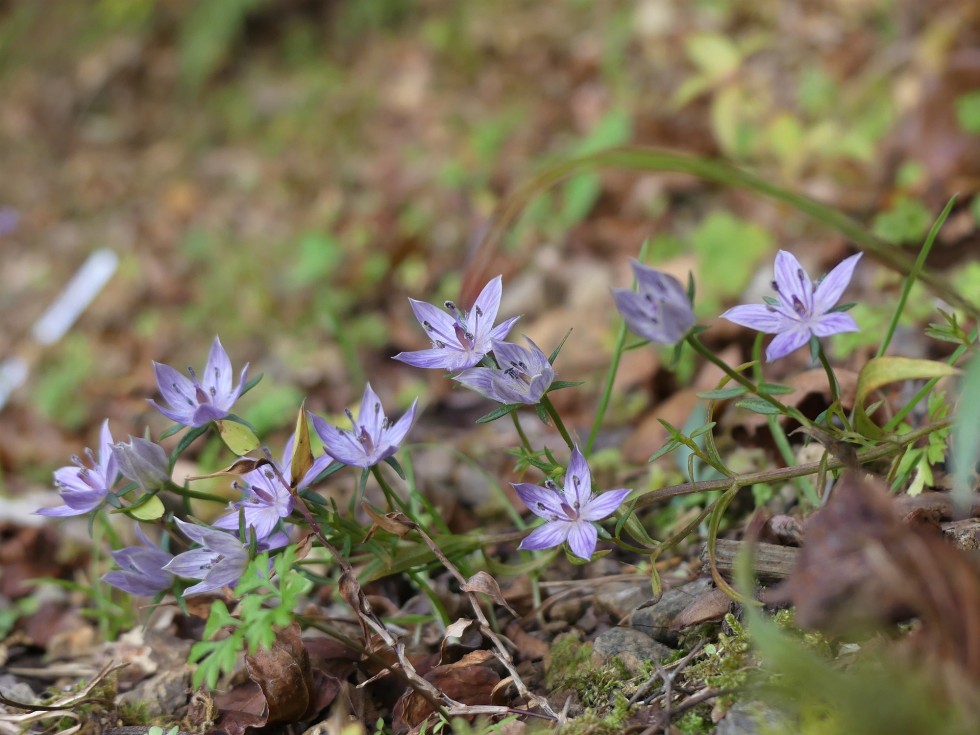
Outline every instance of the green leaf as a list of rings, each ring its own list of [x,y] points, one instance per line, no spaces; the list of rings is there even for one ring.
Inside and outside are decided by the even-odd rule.
[[[141,521],[150,521],[159,519],[165,514],[166,510],[161,500],[155,494],[145,496],[131,506],[123,509],[126,514],[135,519]]]
[[[653,462],[678,448],[682,444],[675,440],[671,440],[654,453],[648,460],[648,462]]]
[[[556,380],[551,384],[546,392],[549,393],[555,390],[571,387],[574,387],[585,383],[585,381],[568,381]]]
[[[778,415],[781,413],[779,409],[763,399],[756,397],[750,397],[737,402],[735,405],[753,412],[764,415]]]
[[[167,438],[176,434],[186,427],[182,424],[174,424],[163,432],[159,437],[159,441],[162,441]]]
[[[191,429],[184,435],[171,455],[170,454],[169,462],[172,468],[178,457],[189,447],[191,443],[206,432],[209,427],[209,423],[202,426]]]
[[[685,45],[685,50],[690,60],[707,76],[713,81],[719,81],[736,71],[741,63],[741,54],[738,48],[727,38],[718,34],[702,33],[690,36]]]
[[[571,333],[572,329],[569,329],[565,334],[559,344],[554,350],[548,358],[548,362],[553,365],[557,359],[564,345]]]
[[[482,424],[492,422],[520,408],[526,404],[518,403],[514,403],[512,404],[505,404],[477,419],[475,423]]]
[[[870,438],[880,437],[885,433],[870,419],[865,407],[866,400],[872,392],[887,384],[908,380],[922,379],[952,375],[961,372],[956,368],[943,362],[899,357],[880,357],[869,360],[861,370],[858,376],[855,399],[855,424],[858,431]]]
[[[702,391],[696,393],[697,397],[707,400],[723,400],[739,396],[748,392],[748,388],[741,385],[737,385],[732,387],[712,390]]]
[[[215,423],[224,443],[235,455],[242,456],[255,449],[260,445],[260,441],[249,427],[242,423],[227,419],[215,421]]]
[[[762,382],[758,386],[759,391],[773,396],[793,393],[795,389],[784,385],[766,382]]]

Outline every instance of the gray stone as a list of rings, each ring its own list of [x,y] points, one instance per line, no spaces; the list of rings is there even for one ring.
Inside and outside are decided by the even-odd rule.
[[[761,735],[778,732],[793,732],[794,730],[786,716],[769,706],[759,701],[744,701],[734,704],[731,708],[719,722],[715,731],[715,735]]]
[[[618,658],[632,676],[646,672],[650,661],[661,661],[673,654],[674,650],[658,642],[638,630],[617,627],[604,631],[593,642],[593,663],[597,666],[603,666]]]
[[[679,636],[678,631],[672,629],[673,624],[678,615],[700,595],[712,587],[711,578],[700,578],[681,586],[666,590],[659,601],[645,606],[641,604],[632,611],[629,617],[629,626],[646,634],[658,641],[671,645],[677,645]]]
[[[601,610],[609,614],[612,619],[617,623],[626,619],[632,611],[652,597],[651,587],[648,581],[640,582],[609,582],[598,587],[594,594],[595,605]]]
[[[140,703],[146,706],[146,714],[151,717],[163,715],[171,715],[178,709],[187,704],[191,690],[192,667],[186,664],[176,669],[165,669],[138,684],[134,688],[118,697],[118,702],[135,704]]]

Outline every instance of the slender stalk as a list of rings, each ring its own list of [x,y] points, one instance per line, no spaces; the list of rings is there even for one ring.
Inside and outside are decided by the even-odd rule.
[[[689,333],[686,338],[689,345],[699,354],[720,368],[733,380],[746,388],[755,395],[764,400],[779,410],[783,414],[792,417],[805,426],[809,426],[813,423],[808,419],[797,409],[786,405],[774,397],[764,392],[760,392],[758,386],[752,381],[731,367],[711,352],[693,333]]]
[[[389,508],[393,511],[397,506],[408,518],[413,518],[413,514],[407,504],[401,500],[384,478],[380,470],[380,466],[376,464],[369,469],[381,488],[388,502]]]
[[[625,345],[628,329],[624,318],[620,325],[604,387],[590,432],[585,445],[584,454],[587,458],[593,447],[611,399],[611,394]],[[638,261],[644,261],[649,248],[650,242],[648,238],[642,244],[638,254]],[[632,289],[636,289],[636,277],[633,278]]]
[[[821,461],[788,467],[743,474],[724,479],[684,483],[659,489],[640,496],[636,499],[634,508],[642,508],[662,500],[699,492],[706,492],[729,489],[735,481],[741,488],[758,483],[775,483],[818,473],[824,467],[826,471],[837,470],[853,463],[848,460],[832,457],[825,462]],[[857,453],[856,464],[861,465],[893,456],[903,451],[908,446],[936,431],[944,429],[952,425],[955,418],[947,418],[927,424],[915,430],[899,436],[892,442],[885,442],[878,446]]]
[[[817,356],[827,376],[832,403],[839,405],[840,401],[840,387],[839,382],[827,357],[822,345],[818,340],[817,347]]]
[[[532,454],[534,451],[530,442],[526,434],[523,429],[516,411],[511,411],[510,415],[521,442],[526,451]]]
[[[228,498],[210,493],[195,491],[172,482],[167,482],[166,489],[185,498],[202,500],[225,504],[228,502]]]
[[[946,220],[957,199],[957,195],[953,195],[932,226],[912,267],[904,279],[902,291],[883,340],[880,344],[875,356],[882,357],[890,344],[912,287],[922,271],[929,253],[935,241],[939,231]]]
[[[617,337],[603,390],[584,450],[584,454],[587,458],[593,447],[611,399],[611,395],[624,347],[628,330],[624,319],[620,326]]]
[[[570,450],[574,450],[575,445],[557,411],[547,395],[541,398],[541,404],[551,418],[560,434]]]
[[[437,594],[419,572],[414,570],[407,570],[406,573],[426,596],[429,600],[432,606],[434,611],[441,621],[443,629],[448,628],[452,621],[449,616],[448,612]]]

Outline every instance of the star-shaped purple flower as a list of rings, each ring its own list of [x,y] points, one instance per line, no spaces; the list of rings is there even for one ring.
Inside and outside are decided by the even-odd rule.
[[[363,393],[357,420],[348,409],[347,415],[353,426],[353,431],[339,429],[313,413],[309,414],[317,433],[324,442],[327,454],[346,465],[368,468],[394,455],[414,421],[417,404],[417,398],[408,410],[394,425],[386,416],[377,395],[368,382]]]
[[[89,449],[84,450],[91,466],[86,466],[78,456],[72,456],[73,465],[60,468],[54,472],[54,480],[64,504],[56,507],[39,509],[36,513],[43,516],[64,517],[84,514],[100,506],[119,476],[118,463],[112,450],[113,438],[106,418],[101,427],[98,457]]]
[[[242,392],[248,365],[243,368],[238,384],[233,387],[231,362],[218,337],[215,337],[211,347],[202,380],[198,381],[195,371],[188,367],[189,379],[168,365],[153,362],[158,389],[170,408],[161,407],[153,398],[148,402],[170,419],[185,426],[200,427],[211,421],[220,420],[228,415],[233,405]]]
[[[794,255],[781,249],[775,259],[773,287],[778,298],[767,298],[766,305],[739,305],[728,310],[720,316],[740,325],[766,333],[777,335],[768,346],[766,352],[767,361],[771,362],[792,352],[806,344],[813,337],[826,337],[837,333],[858,331],[859,327],[850,315],[833,309],[851,279],[861,253],[847,258],[815,285]]]
[[[502,276],[497,276],[485,285],[468,314],[463,312],[451,301],[445,302],[446,312],[431,304],[409,298],[415,316],[426,332],[432,343],[431,349],[400,353],[393,358],[416,367],[427,368],[439,368],[453,372],[477,365],[491,348],[491,340],[503,340],[519,317],[508,319],[496,327],[492,327],[499,308],[502,291]]]
[[[233,586],[238,582],[249,562],[248,547],[235,536],[224,531],[215,530],[175,519],[183,534],[202,547],[179,554],[163,567],[164,571],[177,576],[202,581],[184,590],[183,597],[200,594],[218,589],[226,585]]]
[[[110,553],[120,569],[108,572],[101,577],[103,581],[132,595],[147,597],[152,597],[172,586],[172,575],[163,569],[174,557],[154,544],[137,524],[136,533],[142,545],[124,548]]]
[[[555,372],[546,356],[533,341],[525,337],[529,347],[522,347],[515,344],[492,340],[493,354],[499,368],[478,367],[467,369],[453,379],[491,399],[504,404],[521,403],[531,405],[538,404],[555,379]]]
[[[557,546],[567,541],[571,552],[577,557],[588,560],[592,558],[598,539],[598,533],[593,523],[609,516],[620,506],[631,491],[627,489],[610,490],[599,495],[592,495],[590,470],[583,455],[577,447],[573,450],[567,469],[564,486],[561,490],[550,480],[543,486],[526,483],[514,483],[513,486],[521,499],[534,514],[545,519],[546,523],[533,530],[520,544],[519,549],[539,550]]]
[[[696,322],[690,301],[683,287],[674,277],[632,259],[631,263],[637,283],[637,291],[619,288],[612,289],[613,297],[617,307],[632,332],[653,342],[661,344],[673,344],[681,340]]]

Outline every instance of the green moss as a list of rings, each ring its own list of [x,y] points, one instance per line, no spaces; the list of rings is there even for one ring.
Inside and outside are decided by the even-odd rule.
[[[602,666],[595,666],[592,662],[592,645],[582,642],[578,632],[571,632],[558,637],[552,645],[551,658],[546,674],[546,684],[549,691],[573,690],[585,707],[600,709],[607,707],[611,697],[618,695],[629,678],[629,674],[625,667],[618,661]]]

